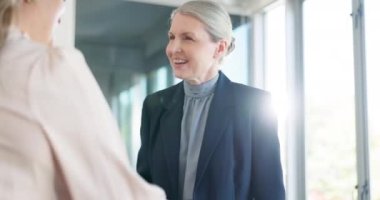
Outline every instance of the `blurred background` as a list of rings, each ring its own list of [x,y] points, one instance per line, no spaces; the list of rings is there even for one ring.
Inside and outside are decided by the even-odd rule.
[[[224,60],[222,71],[233,81],[264,89],[271,92],[278,119],[281,153],[288,200],[349,200],[353,199],[368,200],[380,200],[380,90],[375,88],[380,85],[380,55],[380,13],[375,10],[380,7],[379,0],[275,0],[219,0],[230,12],[233,23],[237,49]],[[66,16],[56,38],[58,45],[74,46],[82,51],[107,100],[117,120],[125,142],[131,163],[135,165],[138,150],[140,146],[140,123],[142,104],[146,95],[180,82],[173,75],[165,53],[170,12],[185,1],[163,0],[74,0],[67,3]]]

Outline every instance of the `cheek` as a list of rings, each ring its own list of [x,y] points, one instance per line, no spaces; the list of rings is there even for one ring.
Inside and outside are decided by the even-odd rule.
[[[170,46],[169,43],[166,47],[165,51],[167,56],[169,57],[170,55]]]
[[[203,62],[207,62],[207,63],[213,60],[214,58],[214,51],[210,49],[206,49],[208,48],[204,49],[203,50],[198,52],[199,59],[202,59]]]

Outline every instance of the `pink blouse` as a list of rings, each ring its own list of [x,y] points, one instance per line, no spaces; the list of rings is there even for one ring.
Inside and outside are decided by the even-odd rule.
[[[43,45],[33,42],[16,30],[11,30],[5,45],[0,50],[0,200],[52,200],[56,199],[73,200],[156,200],[165,199],[165,194],[161,189],[144,181],[129,165],[126,150],[115,122],[107,104],[81,53],[73,49],[62,49]]]

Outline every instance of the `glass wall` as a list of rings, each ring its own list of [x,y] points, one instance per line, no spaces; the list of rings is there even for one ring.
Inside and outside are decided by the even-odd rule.
[[[330,200],[353,199],[356,195],[355,187],[356,183],[356,155],[354,87],[353,45],[351,11],[351,1],[343,0],[305,0],[304,5],[304,53],[305,75],[306,155],[306,171],[307,197],[311,200],[326,199]]]
[[[163,89],[169,87],[167,86],[172,84],[169,82],[169,67],[164,66],[157,69],[148,73],[148,94],[150,94]]]
[[[271,93],[272,97],[272,102],[278,118],[278,133],[280,142],[282,166],[285,178],[287,176],[286,169],[286,133],[287,101],[286,64],[286,56],[285,41],[286,36],[285,32],[285,6],[281,4],[265,12],[265,41],[265,89]]]
[[[245,23],[234,29],[233,35],[235,39],[235,47],[234,51],[224,59],[221,70],[228,76],[230,80],[236,82],[244,84],[248,84],[248,61],[249,61],[248,57],[249,51],[248,52],[249,44],[249,33],[250,27],[249,23]]]
[[[140,135],[141,113],[143,101],[147,93],[147,80],[145,76],[141,75],[136,75],[135,78],[137,80],[134,85],[130,87],[126,90],[122,91],[118,96],[116,107],[113,104],[113,113],[118,113],[117,118],[122,135],[125,140],[126,145],[129,158],[132,164],[135,165],[137,158],[137,152],[141,145],[140,140]]]
[[[164,66],[145,74],[137,75],[133,78],[137,79],[134,85],[126,90],[122,91],[118,96],[117,103],[113,105],[113,113],[117,113],[117,117],[121,131],[127,145],[129,157],[133,165],[136,164],[138,151],[140,147],[141,143],[140,138],[140,131],[141,117],[142,105],[144,100],[147,95],[163,89],[169,86],[168,73],[168,67]]]
[[[372,0],[364,1],[365,5],[365,17],[366,41],[367,69],[368,103],[369,125],[369,139],[370,165],[371,187],[371,199],[376,200],[380,200],[380,125],[379,121],[380,117],[380,92],[379,88],[380,84],[380,59],[379,55],[380,49],[380,13],[377,11],[380,6],[380,1]]]

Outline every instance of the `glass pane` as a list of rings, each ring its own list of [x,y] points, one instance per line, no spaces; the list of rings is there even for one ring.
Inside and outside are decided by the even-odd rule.
[[[380,130],[380,123],[378,123],[380,118],[380,94],[379,90],[380,80],[380,72],[379,68],[380,64],[380,59],[379,55],[380,49],[380,28],[379,24],[380,20],[380,14],[378,10],[380,3],[378,0],[365,1],[365,15],[366,37],[367,73],[368,110],[369,118],[369,134],[370,156],[370,165],[371,187],[371,199],[376,200],[380,200]]]
[[[284,177],[287,177],[286,166],[286,127],[285,128],[287,104],[286,101],[287,97],[286,92],[286,63],[285,56],[286,58],[285,43],[285,9],[284,5],[279,5],[265,13],[266,28],[265,43],[266,50],[265,55],[266,70],[265,85],[265,89],[271,93],[274,108],[278,118],[278,134],[280,142],[281,152],[281,157]]]
[[[307,197],[311,200],[332,200],[353,199],[356,195],[355,186],[357,181],[356,174],[356,152],[354,88],[354,74],[353,47],[351,11],[351,1],[343,0],[306,0],[304,4],[304,54],[305,72],[306,144],[306,169]]]
[[[119,114],[117,118],[120,128],[121,133],[127,145],[128,150],[129,158],[132,164],[135,165],[137,160],[137,154],[140,147],[140,134],[141,114],[142,104],[144,99],[146,95],[147,81],[144,75],[139,76],[135,75],[135,84],[128,89],[122,92],[118,96],[118,108]]]
[[[148,73],[148,94],[154,93],[155,92],[166,88],[169,86],[168,83],[168,71],[169,71],[168,67],[164,66],[157,69]]]
[[[235,38],[235,49],[228,55],[224,58],[221,69],[229,78],[232,81],[244,84],[248,84],[248,50],[249,40],[248,36],[249,30],[249,22],[234,29],[233,34]]]

